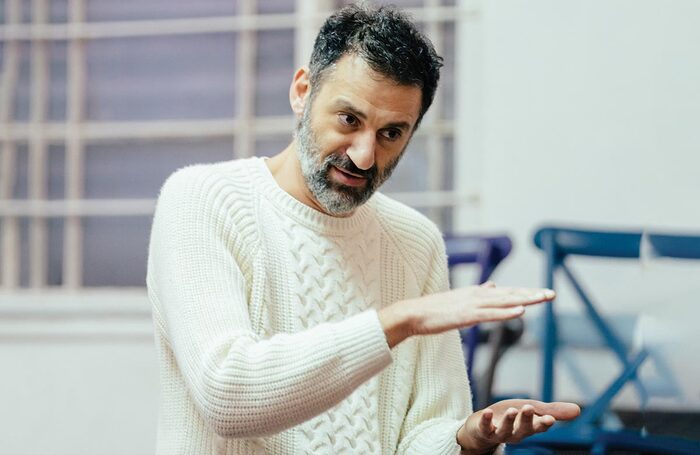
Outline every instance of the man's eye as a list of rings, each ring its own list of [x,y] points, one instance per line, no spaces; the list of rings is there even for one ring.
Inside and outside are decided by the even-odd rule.
[[[356,117],[350,114],[349,114],[342,113],[338,115],[340,123],[347,126],[355,126],[359,123]]]
[[[393,141],[398,140],[401,136],[401,131],[397,129],[388,129],[381,132],[382,136],[391,141]]]

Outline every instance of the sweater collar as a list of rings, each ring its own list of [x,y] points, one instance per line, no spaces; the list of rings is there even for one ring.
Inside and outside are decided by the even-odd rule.
[[[267,166],[263,157],[256,157],[251,159],[253,179],[261,195],[271,201],[274,206],[303,225],[314,231],[333,234],[339,234],[357,232],[367,225],[373,211],[374,197],[370,198],[366,203],[357,208],[353,214],[347,217],[334,217],[321,212],[297,200],[279,186]]]

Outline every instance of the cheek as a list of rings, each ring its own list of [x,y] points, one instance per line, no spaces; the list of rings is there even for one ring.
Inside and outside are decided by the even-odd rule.
[[[403,148],[398,148],[395,150],[387,150],[379,153],[376,159],[378,168],[381,171],[385,170],[386,168],[394,166],[401,159]]]
[[[351,140],[347,135],[331,130],[326,130],[327,133],[318,138],[317,144],[323,156],[327,156],[331,154],[343,154],[351,144]]]

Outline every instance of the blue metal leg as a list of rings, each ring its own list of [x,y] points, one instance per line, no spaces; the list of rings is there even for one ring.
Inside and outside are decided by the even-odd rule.
[[[548,402],[553,400],[554,392],[554,366],[556,351],[557,337],[556,322],[553,305],[553,301],[545,304],[545,319],[543,352],[542,400]],[[543,244],[547,257],[547,266],[545,279],[547,288],[554,289],[554,275],[556,268],[556,256],[553,238],[548,235],[543,240]]]
[[[625,384],[635,377],[638,369],[641,365],[648,355],[646,351],[641,351],[627,366],[624,370],[592,405],[588,406],[575,421],[571,424],[573,427],[594,424],[603,414],[609,407],[611,401],[621,390]]]
[[[623,365],[625,371],[629,371],[630,363],[628,359],[628,349],[620,338],[595,308],[593,304],[569,268],[562,262],[560,267],[574,288],[579,297],[583,303],[587,314],[603,337],[604,341],[613,351]],[[645,403],[649,397],[642,383],[637,378],[636,374],[637,368],[633,368],[631,376],[627,380],[634,380],[641,401]]]

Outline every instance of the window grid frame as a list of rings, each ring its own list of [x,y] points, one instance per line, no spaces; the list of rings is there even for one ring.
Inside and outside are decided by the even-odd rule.
[[[294,116],[256,117],[254,110],[256,33],[263,30],[290,29],[295,30],[295,61],[298,66],[307,61],[316,31],[334,5],[331,0],[297,1],[295,13],[275,14],[257,14],[255,0],[240,0],[238,15],[222,17],[103,22],[86,22],[86,0],[69,0],[66,23],[49,23],[49,0],[32,0],[31,23],[21,23],[21,0],[5,0],[6,23],[0,26],[4,65],[0,87],[0,144],[2,152],[0,175],[0,225],[2,229],[1,290],[19,290],[20,284],[19,218],[29,218],[29,290],[47,288],[48,266],[48,218],[64,218],[62,288],[66,290],[90,289],[83,286],[83,220],[88,217],[105,216],[110,217],[151,216],[156,199],[84,199],[86,145],[122,139],[153,141],[161,139],[226,137],[231,139],[234,159],[254,155],[255,139],[288,136],[295,123]],[[238,32],[237,70],[240,82],[235,117],[203,120],[96,122],[85,118],[87,80],[85,47],[88,41],[106,38],[200,34],[214,32]],[[444,178],[444,139],[456,137],[455,121],[442,118],[443,94],[438,90],[433,106],[416,135],[427,136],[426,148],[429,158],[427,191],[395,192],[390,195],[415,207],[426,207],[432,220],[439,220],[445,210],[478,203],[478,194],[441,189]],[[477,5],[440,6],[440,0],[424,0],[423,7],[405,9],[423,24],[439,52],[442,48],[442,24],[449,21],[457,25],[479,14]],[[50,77],[48,47],[52,41],[67,41],[67,93],[65,122],[47,121]],[[23,41],[30,42],[31,64],[30,118],[28,122],[13,122],[12,108],[18,75],[19,45]],[[47,155],[51,144],[65,145],[65,192],[63,200],[47,200]],[[29,162],[28,199],[12,199],[12,191],[16,178],[17,144],[28,144]],[[458,104],[453,118],[460,117]]]

